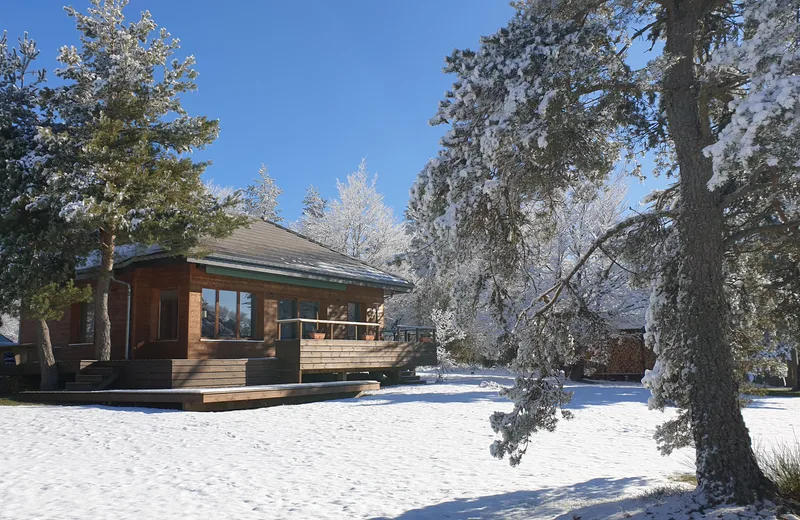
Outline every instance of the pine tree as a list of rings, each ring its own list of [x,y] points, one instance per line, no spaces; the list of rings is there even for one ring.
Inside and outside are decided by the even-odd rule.
[[[492,260],[474,280],[489,287],[500,318],[509,301],[508,282],[528,283],[525,260],[532,248],[530,228],[547,237],[546,215],[564,209],[558,194],[566,189],[592,189],[622,165],[638,173],[637,153],[656,152],[661,167],[675,175],[676,183],[652,198],[650,208],[609,227],[578,257],[571,258],[552,287],[541,289],[509,331],[508,342],[521,346],[517,356],[528,374],[507,395],[516,402],[513,413],[493,415],[492,426],[502,434],[492,453],[518,464],[533,431],[555,428],[555,418],[568,397],[555,379],[558,339],[527,342],[523,339],[557,312],[559,300],[573,298],[575,285],[590,258],[618,250],[641,260],[634,275],[653,284],[647,335],[660,360],[646,381],[653,393],[652,406],[678,405],[681,413],[658,431],[662,449],[691,444],[695,449],[699,489],[712,501],[750,502],[770,494],[773,488],[758,467],[739,407],[739,386],[730,337],[732,296],[725,286],[733,272],[730,260],[763,246],[777,252],[797,245],[800,145],[800,111],[798,0],[743,1],[687,0],[575,2],[571,0],[530,0],[517,3],[518,12],[506,27],[482,41],[479,51],[454,51],[444,70],[458,77],[431,123],[450,125],[439,154],[422,170],[412,194],[417,246],[433,249],[433,266],[471,259],[489,250]],[[626,62],[632,38],[642,36],[664,44],[664,53],[643,70],[632,70]],[[524,211],[533,204],[539,211]]]
[[[278,197],[284,192],[281,188],[277,186],[274,179],[269,175],[267,166],[262,164],[258,172],[259,177],[255,181],[244,190],[245,198],[244,202],[247,214],[260,219],[278,223],[284,221],[280,215],[281,210],[278,206]]]
[[[35,43],[25,35],[17,49],[9,49],[5,33],[0,40],[0,312],[36,321],[38,335],[37,348],[41,378],[40,387],[43,391],[57,389],[58,377],[47,321],[61,318],[65,306],[90,298],[90,288],[75,288],[72,281],[76,264],[87,251],[92,237],[83,229],[68,227],[60,214],[62,209],[55,202],[43,203],[48,194],[52,157],[59,151],[37,140],[37,128],[52,128],[53,123],[41,89],[45,72],[30,69],[38,53]]]
[[[54,161],[49,192],[38,198],[37,204],[57,203],[61,208],[60,214],[72,227],[84,227],[97,233],[100,261],[97,267],[95,347],[97,359],[105,360],[110,358],[110,323],[108,313],[108,294],[114,266],[115,249],[122,244],[155,244],[177,253],[194,246],[201,235],[220,236],[230,232],[245,220],[227,214],[225,205],[206,191],[200,177],[208,163],[193,161],[187,154],[212,142],[218,134],[218,122],[188,115],[181,105],[180,96],[196,89],[193,56],[180,61],[173,58],[180,44],[163,28],[158,31],[150,13],[145,10],[137,21],[127,22],[123,12],[127,0],[93,0],[86,15],[70,7],[65,10],[76,22],[81,38],[80,48],[62,46],[58,58],[62,66],[55,74],[66,84],[52,90],[48,101],[61,125],[40,131],[39,141],[60,144],[60,152]]]
[[[396,255],[406,251],[408,242],[404,226],[398,222],[392,211],[383,201],[383,196],[377,189],[377,175],[370,176],[367,169],[366,160],[362,159],[357,171],[347,176],[346,182],[337,181],[338,197],[327,203],[316,195],[312,198],[311,193],[306,198],[311,204],[306,203],[305,217],[314,214],[314,218],[301,218],[298,228],[301,233],[338,251],[376,266],[386,268]]]
[[[315,186],[311,185],[306,190],[306,194],[302,201],[303,207],[301,218],[301,222],[308,220],[316,220],[321,219],[324,217],[327,206],[327,202],[321,195],[318,189]]]

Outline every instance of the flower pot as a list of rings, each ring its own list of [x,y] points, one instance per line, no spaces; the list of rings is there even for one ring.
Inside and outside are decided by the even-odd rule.
[[[318,340],[325,339],[326,335],[326,333],[324,332],[312,332],[311,334],[313,339]]]
[[[430,343],[434,340],[430,337],[421,337],[419,342]]]
[[[362,338],[366,341],[371,341],[375,340],[375,334],[364,334]]]

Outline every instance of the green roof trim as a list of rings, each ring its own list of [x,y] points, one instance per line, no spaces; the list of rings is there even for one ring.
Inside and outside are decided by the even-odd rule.
[[[316,280],[296,278],[292,277],[238,269],[211,266],[206,266],[206,273],[211,274],[271,282],[324,289],[339,290],[344,291],[346,288],[346,284]]]

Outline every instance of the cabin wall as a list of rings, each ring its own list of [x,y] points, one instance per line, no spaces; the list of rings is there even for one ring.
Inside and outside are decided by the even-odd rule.
[[[298,301],[319,301],[319,320],[347,320],[347,303],[361,303],[362,311],[358,321],[367,321],[367,307],[378,306],[377,314],[382,325],[383,309],[383,289],[349,285],[343,290],[326,289],[255,280],[207,273],[204,266],[190,265],[189,270],[190,277],[189,288],[188,359],[276,357],[275,342],[277,335],[278,302],[282,299],[294,299]],[[203,288],[249,292],[256,295],[258,301],[262,302],[261,319],[258,330],[263,330],[263,340],[221,340],[205,339],[201,337],[202,301],[202,292]],[[336,327],[335,336],[342,336],[346,334],[346,327]]]
[[[79,333],[81,310],[81,303],[76,303],[67,308],[63,309],[63,319],[56,321],[48,321],[55,356],[57,360],[67,360],[90,359],[94,358],[94,347],[92,342],[79,343]],[[122,284],[112,282],[109,291],[109,315],[111,322],[111,359],[124,359],[125,351],[126,316],[127,308],[127,287]],[[36,322],[30,319],[22,319],[21,324],[19,342],[23,344],[38,342]],[[91,286],[94,295],[95,282],[77,281],[76,286]],[[130,282],[132,278],[130,272],[116,276],[119,280]]]
[[[344,290],[310,287],[248,279],[207,273],[204,267],[187,263],[166,262],[160,265],[143,266],[127,268],[116,274],[117,279],[131,284],[132,290],[130,325],[130,358],[138,360],[151,359],[215,359],[276,357],[275,342],[277,336],[278,302],[282,299],[319,302],[319,320],[348,320],[348,303],[361,303],[361,311],[357,321],[377,321],[383,327],[383,289],[347,285]],[[253,325],[264,334],[257,340],[218,340],[201,338],[202,288],[251,292],[261,304],[258,322]],[[56,358],[60,360],[94,359],[94,347],[92,343],[78,343],[81,312],[79,303],[64,310],[64,316],[60,321],[49,322]],[[127,285],[111,282],[109,298],[112,343],[111,360],[125,360],[127,312]],[[176,289],[178,293],[178,340],[158,340],[160,290]],[[35,321],[21,320],[20,343],[35,343],[37,339]],[[334,338],[347,339],[347,326],[335,326]],[[95,282],[84,282],[93,286]]]
[[[131,325],[132,329],[131,350],[133,359],[185,359],[187,350],[189,295],[189,263],[134,268],[133,273],[133,304]],[[176,289],[178,293],[178,338],[174,340],[158,340],[160,290]]]

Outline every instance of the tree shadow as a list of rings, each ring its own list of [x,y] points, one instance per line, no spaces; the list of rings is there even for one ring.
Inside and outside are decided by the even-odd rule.
[[[518,491],[502,494],[471,498],[458,499],[407,511],[396,517],[376,517],[371,520],[462,519],[466,520],[493,519],[515,520],[541,518],[564,520],[573,520],[576,516],[586,520],[594,518],[605,518],[617,512],[641,509],[644,505],[638,498],[624,496],[626,488],[632,486],[646,486],[649,482],[642,477],[618,478],[596,478],[576,485],[530,491]],[[579,508],[568,512],[564,511],[565,504],[577,504]]]
[[[437,403],[467,403],[483,401],[487,402],[508,403],[506,399],[498,395],[497,391],[492,386],[487,387],[483,383],[493,383],[505,386],[513,385],[513,377],[491,377],[469,376],[464,378],[457,376],[452,379],[444,382],[445,385],[481,387],[473,391],[446,391],[447,387],[431,382],[410,392],[393,392],[389,391],[361,398],[361,404],[365,406],[375,406],[418,402]],[[578,409],[587,407],[625,403],[641,403],[646,405],[650,395],[650,391],[640,385],[628,383],[590,384],[573,383],[566,386],[566,390],[573,392],[573,398],[567,408]]]

